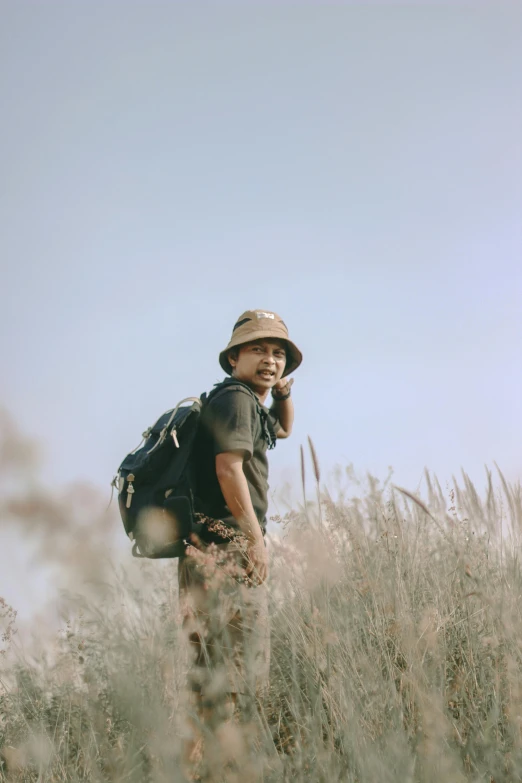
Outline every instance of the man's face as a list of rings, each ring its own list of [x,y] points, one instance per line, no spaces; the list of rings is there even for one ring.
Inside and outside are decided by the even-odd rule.
[[[286,353],[284,341],[276,339],[261,339],[240,346],[237,356],[229,355],[229,361],[233,368],[233,376],[249,385],[255,392],[264,397],[273,386],[281,379],[286,363]]]

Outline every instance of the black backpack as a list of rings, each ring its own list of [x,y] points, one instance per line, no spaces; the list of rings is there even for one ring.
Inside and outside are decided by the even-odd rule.
[[[136,557],[159,558],[177,558],[184,553],[190,534],[201,531],[202,526],[194,520],[194,501],[197,473],[196,437],[202,408],[217,392],[229,385],[240,386],[248,390],[255,400],[261,413],[258,399],[251,389],[239,381],[230,378],[215,386],[209,395],[203,393],[199,398],[191,397],[181,400],[176,407],[163,414],[154,425],[146,430],[138,447],[124,458],[112,483],[118,493],[118,503],[125,531],[133,543],[132,554]],[[183,405],[189,402],[193,405]]]
[[[137,557],[162,558],[175,558],[183,554],[188,537],[194,528],[193,504],[194,500],[195,472],[193,448],[200,415],[206,395],[199,398],[185,398],[174,408],[165,413],[143,433],[141,444],[124,458],[113,481],[113,486],[117,489],[119,508],[125,530],[133,543],[132,554]],[[183,405],[189,402],[193,405]]]

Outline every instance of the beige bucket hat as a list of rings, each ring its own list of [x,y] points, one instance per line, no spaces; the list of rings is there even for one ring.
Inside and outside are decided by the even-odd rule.
[[[302,355],[298,348],[288,337],[288,329],[280,316],[273,312],[262,310],[250,310],[244,312],[238,319],[233,329],[232,335],[228,345],[219,355],[220,365],[227,374],[232,375],[232,368],[228,360],[228,351],[233,348],[258,339],[280,339],[285,342],[287,351],[287,359],[283,377],[289,374],[299,367],[302,361]]]

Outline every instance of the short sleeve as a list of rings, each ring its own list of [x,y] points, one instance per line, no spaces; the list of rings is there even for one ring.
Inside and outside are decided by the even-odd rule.
[[[207,433],[212,437],[214,455],[232,451],[243,451],[247,460],[253,456],[256,426],[257,410],[256,405],[250,394],[236,388],[237,389],[226,389],[210,401],[207,408],[206,425]]]

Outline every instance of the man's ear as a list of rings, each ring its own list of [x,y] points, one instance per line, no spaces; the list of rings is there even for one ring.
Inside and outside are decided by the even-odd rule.
[[[238,357],[238,348],[234,348],[229,351],[229,352],[227,357],[230,365],[233,369],[236,366]]]

